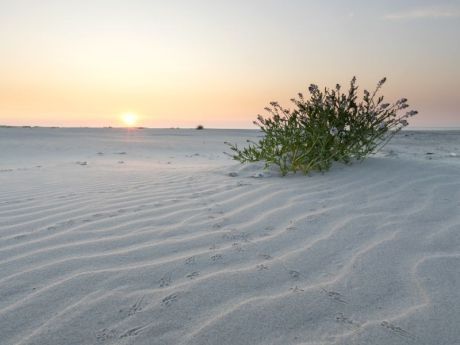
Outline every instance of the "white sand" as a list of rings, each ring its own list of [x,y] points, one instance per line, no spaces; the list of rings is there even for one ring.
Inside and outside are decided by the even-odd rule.
[[[221,153],[226,149],[222,141],[242,142],[257,135],[256,131],[216,130],[140,130],[129,132],[113,129],[46,129],[0,128],[0,344],[79,345],[83,344],[264,344],[460,344],[460,132],[403,132],[380,155],[351,166],[338,165],[325,175],[279,177],[275,170],[264,174],[259,163],[242,167]]]

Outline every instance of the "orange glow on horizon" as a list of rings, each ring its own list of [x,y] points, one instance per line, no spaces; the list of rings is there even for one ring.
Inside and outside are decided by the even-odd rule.
[[[0,1],[0,33],[2,40],[0,47],[0,125],[119,127],[194,128],[200,123],[207,128],[255,128],[253,121],[271,101],[277,101],[284,107],[293,107],[289,100],[299,92],[305,93],[310,83],[332,88],[339,82],[345,90],[353,75],[357,76],[361,95],[363,89],[373,89],[377,81],[385,76],[389,79],[381,93],[389,103],[404,96],[420,114],[411,121],[411,126],[460,126],[460,70],[458,66],[460,50],[455,43],[459,26],[458,16],[441,16],[429,6],[420,18],[414,2],[413,11],[405,4],[377,5],[362,1],[361,10],[354,13],[347,2],[328,3],[272,1],[260,10],[261,1],[218,2],[205,0],[190,5],[187,1],[56,1],[52,0],[32,1]],[[307,43],[304,37],[313,31]],[[281,18],[286,21],[273,26]],[[328,30],[316,30],[324,25]]]

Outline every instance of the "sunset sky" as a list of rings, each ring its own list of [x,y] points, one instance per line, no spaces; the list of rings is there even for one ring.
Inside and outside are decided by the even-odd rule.
[[[334,86],[337,81],[345,85],[355,74],[362,88],[372,88],[384,75],[389,79],[382,93],[390,100],[407,97],[410,105],[421,113],[411,121],[414,126],[460,126],[460,1],[379,1],[221,0],[150,1],[146,0],[0,0],[0,124],[14,125],[93,126],[119,126],[124,113],[138,114],[138,126],[157,127],[193,127],[199,124],[210,127],[252,128],[252,122],[269,101],[276,100],[288,107],[290,98],[313,82],[323,86]]]

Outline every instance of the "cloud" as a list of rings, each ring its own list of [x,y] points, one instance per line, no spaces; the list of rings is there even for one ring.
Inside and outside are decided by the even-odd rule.
[[[421,19],[432,18],[430,19],[443,18],[451,18],[460,17],[460,8],[432,7],[427,8],[421,8],[398,12],[385,15],[384,18],[390,20],[400,20]]]

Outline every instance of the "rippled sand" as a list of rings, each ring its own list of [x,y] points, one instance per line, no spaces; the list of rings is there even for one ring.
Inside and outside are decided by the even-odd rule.
[[[362,163],[349,166],[336,165],[329,173],[280,177],[274,169],[265,172],[260,164],[240,166],[223,154],[225,141],[244,143],[246,138],[257,138],[256,131],[220,130],[155,130],[0,128],[0,344],[172,344],[264,344],[460,344],[460,132],[402,132],[384,151]]]

